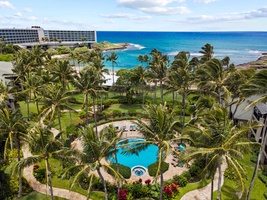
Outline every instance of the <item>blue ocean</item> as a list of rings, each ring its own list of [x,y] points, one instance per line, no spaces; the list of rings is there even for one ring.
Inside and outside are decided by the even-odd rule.
[[[128,43],[131,45],[126,49],[114,51],[118,55],[116,70],[123,68],[132,68],[142,64],[136,59],[140,55],[148,54],[155,48],[168,55],[171,61],[178,52],[183,51],[188,51],[192,57],[201,55],[199,52],[204,45],[208,43],[214,46],[214,57],[221,59],[226,56],[230,56],[230,61],[236,65],[256,60],[265,52],[267,52],[267,32],[138,32],[116,31],[97,31],[97,41],[100,42],[107,41],[113,43]],[[111,62],[106,62],[105,64],[107,68],[111,68]],[[105,52],[105,54],[109,54],[109,52]]]

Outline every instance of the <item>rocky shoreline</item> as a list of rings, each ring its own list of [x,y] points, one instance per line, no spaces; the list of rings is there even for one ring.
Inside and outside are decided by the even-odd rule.
[[[262,55],[258,60],[246,63],[240,64],[236,66],[239,69],[247,69],[251,68],[256,69],[260,69],[267,68],[267,51],[266,53],[262,53]]]

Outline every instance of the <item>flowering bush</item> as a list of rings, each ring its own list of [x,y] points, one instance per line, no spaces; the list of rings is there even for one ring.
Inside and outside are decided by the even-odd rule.
[[[173,183],[169,185],[165,185],[163,189],[163,191],[165,195],[167,198],[171,198],[178,194],[178,184],[177,182],[173,182]]]
[[[125,189],[120,189],[118,195],[119,200],[126,200],[127,198],[127,190]]]
[[[34,171],[40,168],[40,166],[38,165],[34,165],[33,168]]]
[[[149,180],[148,178],[145,182],[146,185],[149,186],[151,182],[150,178]]]

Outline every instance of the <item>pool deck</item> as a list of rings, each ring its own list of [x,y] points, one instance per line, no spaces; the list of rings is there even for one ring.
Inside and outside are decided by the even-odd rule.
[[[131,132],[130,127],[135,124],[134,123],[133,121],[129,120],[124,120],[122,121],[117,121],[109,123],[108,123],[98,126],[98,130],[100,131],[105,126],[112,124],[119,127],[119,131],[124,125],[126,128],[122,135],[122,138],[142,138],[142,134],[136,130]],[[165,161],[165,162],[169,163],[169,170],[167,171],[163,174],[164,180],[166,180],[171,179],[174,175],[178,175],[182,173],[183,172],[188,170],[185,166],[181,167],[178,167],[177,164],[176,158],[170,153],[167,157]],[[134,182],[139,181],[140,177],[141,178],[143,182],[148,179],[149,179],[155,182],[154,177],[149,176],[148,172],[141,176],[138,176],[133,173],[129,179],[126,179],[127,182]],[[82,140],[77,139],[76,140],[72,142],[72,147],[82,151],[83,149],[83,145],[81,141]],[[112,183],[115,183],[115,179],[103,169],[101,169],[101,171],[106,180]],[[102,164],[108,164],[109,160],[103,159],[101,161]],[[158,180],[155,181],[159,181],[159,178]]]

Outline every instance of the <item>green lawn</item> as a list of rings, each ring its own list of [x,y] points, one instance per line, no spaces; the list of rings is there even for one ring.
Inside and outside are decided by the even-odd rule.
[[[226,179],[222,187],[222,199],[225,200],[239,200],[239,198],[235,194],[238,190],[236,189],[237,183],[236,185],[236,181],[233,181]],[[263,184],[259,178],[256,178],[253,189],[251,194],[251,198],[249,199],[254,200],[265,199],[263,195],[263,194],[267,189],[264,183]],[[250,156],[252,155],[244,155],[244,160],[241,161],[242,164],[247,174],[246,187],[248,190],[253,173],[255,164],[250,161]],[[215,192],[214,195],[215,197],[217,194],[217,192]],[[216,198],[214,197],[213,199],[215,200]],[[244,198],[242,198],[242,200],[246,199]]]
[[[15,200],[49,200],[51,199],[49,195],[42,194],[34,191],[35,192],[32,192],[29,194],[20,198],[16,198]],[[65,200],[65,198],[56,197],[55,195],[54,200]]]

